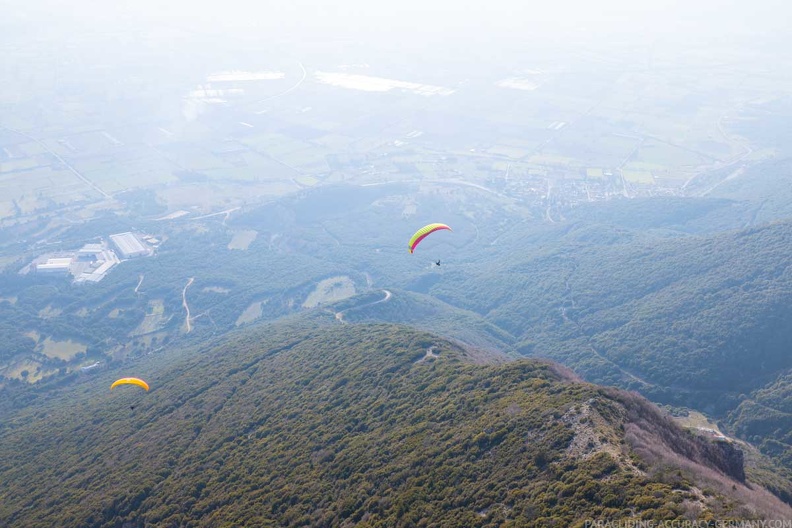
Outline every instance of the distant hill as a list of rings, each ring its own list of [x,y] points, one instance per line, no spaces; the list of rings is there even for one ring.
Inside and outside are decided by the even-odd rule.
[[[469,345],[501,354],[511,351],[513,356],[518,356],[513,351],[515,338],[477,313],[460,309],[427,295],[406,290],[377,290],[333,304],[328,310],[340,321],[346,323],[385,322],[405,324],[415,328],[426,330]]]
[[[727,175],[723,182],[709,192],[707,196],[726,198],[748,204],[750,211],[750,215],[744,225],[755,225],[786,218],[792,217],[792,158],[782,158],[766,161],[755,166],[749,166],[735,169]],[[788,148],[787,143],[784,148]]]
[[[297,319],[235,333],[211,346],[127,363],[124,368],[87,375],[41,392],[19,387],[5,388],[0,434],[0,525],[29,527],[194,526],[415,526],[425,523],[464,527],[487,526],[581,525],[585,519],[790,518],[792,510],[744,477],[742,452],[731,443],[717,443],[682,430],[641,397],[580,382],[560,367],[529,360],[492,362],[432,334],[396,325],[329,325]],[[134,374],[147,378],[151,392],[129,386],[108,390],[114,377]]]
[[[792,314],[782,308],[792,302],[792,271],[787,254],[792,243],[792,222],[782,222],[752,229],[710,236],[663,239],[627,236],[605,244],[578,243],[576,229],[572,229],[560,242],[520,259],[502,260],[495,270],[486,267],[463,278],[463,284],[439,283],[430,292],[456,305],[475,310],[494,323],[524,340],[522,347],[527,354],[561,358],[568,347],[558,345],[567,342],[603,365],[581,369],[583,373],[599,368],[613,371],[613,380],[631,381],[639,388],[644,378],[649,385],[673,386],[680,403],[688,392],[698,398],[710,391],[730,392],[735,396],[772,380],[773,374],[792,366],[785,344],[792,338]]]

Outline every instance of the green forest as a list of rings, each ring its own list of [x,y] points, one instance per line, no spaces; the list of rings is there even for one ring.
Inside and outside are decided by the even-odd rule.
[[[307,526],[426,526],[576,526],[591,518],[682,519],[764,518],[791,513],[788,506],[745,481],[740,450],[684,431],[641,397],[576,381],[570,373],[547,363],[526,360],[507,361],[501,356],[471,351],[430,334],[395,325],[339,325],[304,317],[234,333],[223,341],[146,361],[128,361],[122,373],[146,378],[151,392],[130,385],[108,390],[118,372],[101,371],[51,389],[47,397],[35,397],[0,425],[0,523],[11,526]],[[32,396],[6,387],[3,401]]]

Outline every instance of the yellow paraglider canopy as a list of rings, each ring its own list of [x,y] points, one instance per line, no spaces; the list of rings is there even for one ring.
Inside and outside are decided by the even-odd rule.
[[[130,384],[137,385],[143,388],[147,391],[149,390],[149,385],[144,381],[137,378],[133,378],[122,378],[117,380],[112,384],[110,388],[112,389],[120,385],[126,384]]]
[[[429,235],[439,230],[452,230],[448,225],[440,223],[433,223],[425,226],[418,230],[411,238],[408,246],[410,253],[413,253],[417,245],[425,238]]]

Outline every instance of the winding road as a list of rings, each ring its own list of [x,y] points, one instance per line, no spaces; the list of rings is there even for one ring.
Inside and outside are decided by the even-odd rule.
[[[189,286],[193,283],[194,279],[192,276],[188,281],[183,290],[183,307],[185,308],[186,312],[185,325],[186,323],[186,333],[190,333],[191,329],[192,329],[191,324],[190,310],[186,300],[186,293]]]
[[[295,90],[303,83],[307,76],[307,72],[302,63],[298,63],[302,71],[302,76],[300,80],[295,84],[289,88],[284,91],[257,101],[253,104],[260,104],[276,98],[287,94]],[[267,113],[267,110],[263,110],[255,112],[257,114]]]
[[[191,218],[191,220],[196,220],[208,218],[222,215],[226,215],[223,220],[221,224],[225,226],[226,222],[229,218],[230,214],[233,212],[241,209],[241,207],[235,207],[226,210]]]
[[[585,338],[587,347],[597,357],[605,363],[610,365],[626,377],[646,387],[651,387],[656,385],[645,380],[617,363],[603,354],[595,347],[589,334],[585,330],[579,322],[569,317],[567,306],[560,307],[560,313],[564,321],[573,325],[576,327],[581,337]],[[577,307],[574,298],[574,293],[569,282],[569,280],[572,274],[565,278],[564,284],[565,286],[565,297],[569,299],[571,306],[574,310]],[[573,272],[577,269],[576,263]]]
[[[731,146],[736,146],[744,151],[736,155],[731,159],[717,161],[710,166],[698,171],[687,180],[683,185],[681,189],[684,191],[696,178],[710,171],[718,170],[739,164],[754,152],[754,150],[749,141],[739,136],[727,133],[723,125],[723,121],[728,118],[729,112],[725,112],[717,121],[717,127],[724,140]],[[693,194],[697,196],[705,196],[711,192],[721,184],[725,182],[741,175],[743,167],[739,167],[723,180],[716,182],[715,184],[704,190]],[[740,114],[742,109],[742,105],[738,105],[730,111]]]
[[[360,305],[351,307],[341,311],[335,313],[335,318],[342,324],[347,324],[344,318],[344,313],[349,311],[367,307],[386,302],[390,300],[392,296],[391,292],[387,290],[381,290],[385,295],[383,299]]]

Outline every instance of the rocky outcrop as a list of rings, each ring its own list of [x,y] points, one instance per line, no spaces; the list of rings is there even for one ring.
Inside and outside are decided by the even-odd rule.
[[[650,462],[661,461],[678,463],[686,460],[700,466],[714,470],[735,481],[745,482],[744,456],[742,450],[735,444],[725,439],[714,439],[684,429],[638,394],[611,389],[605,389],[623,405],[626,437],[634,451]]]
[[[742,450],[735,444],[729,441],[713,441],[705,438],[704,441],[708,443],[705,449],[706,456],[711,464],[725,474],[730,477],[741,482],[745,482],[744,455]]]

